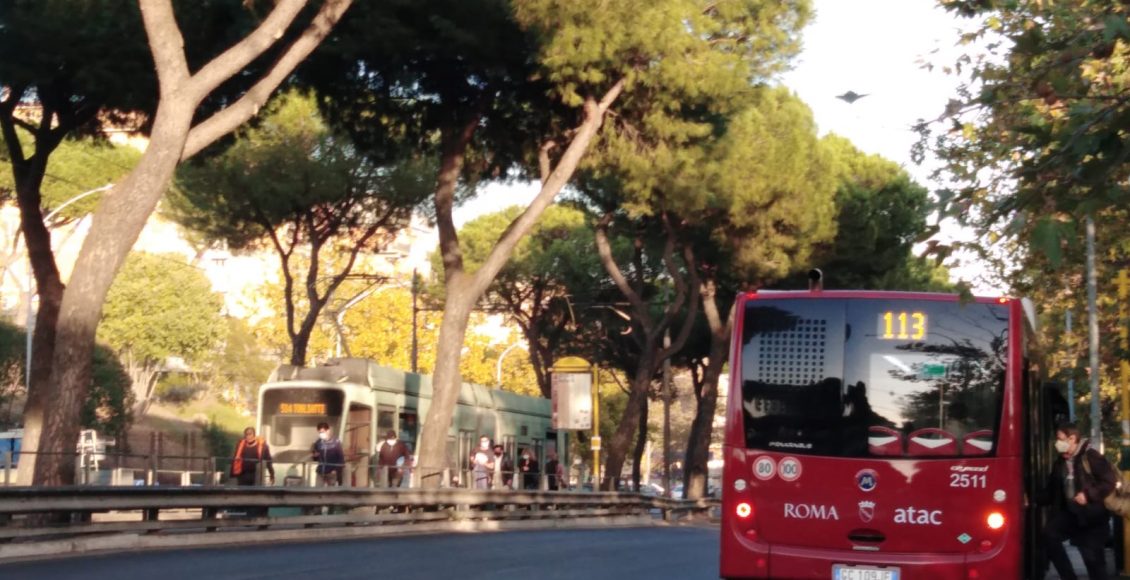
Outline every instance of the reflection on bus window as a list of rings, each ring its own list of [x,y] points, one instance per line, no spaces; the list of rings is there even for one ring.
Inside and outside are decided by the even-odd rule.
[[[742,340],[742,405],[747,447],[849,457],[884,455],[916,457],[991,454],[1001,408],[1007,326],[1005,308],[996,305],[922,301],[914,303],[914,313],[929,322],[929,332],[894,341],[875,323],[892,310],[889,301],[871,300],[765,300],[747,303]]]

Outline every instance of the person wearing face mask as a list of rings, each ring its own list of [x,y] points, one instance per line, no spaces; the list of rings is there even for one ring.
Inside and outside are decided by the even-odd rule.
[[[539,466],[530,449],[526,448],[522,449],[518,468],[522,478],[522,489],[527,490],[538,490]]]
[[[1117,475],[1111,465],[1100,452],[1092,448],[1074,424],[1066,424],[1057,428],[1055,446],[1058,457],[1049,476],[1047,502],[1055,507],[1042,534],[1048,558],[1063,580],[1075,580],[1077,577],[1068,557],[1063,543],[1068,540],[1078,548],[1090,580],[1103,580],[1107,578],[1104,549],[1108,533],[1109,514],[1103,503],[1104,498],[1114,491],[1117,484]]]
[[[475,489],[489,489],[490,487],[492,474],[495,467],[494,456],[491,452],[490,438],[483,434],[480,438],[479,447],[472,452],[470,460],[471,464],[473,485]]]
[[[394,430],[387,430],[385,439],[378,447],[378,468],[383,474],[378,472],[378,481],[387,481],[383,478],[387,477],[388,487],[396,488],[401,486],[403,475],[402,466],[408,461],[409,453],[406,444],[399,440]]]
[[[513,461],[506,455],[504,446],[500,444],[495,444],[493,448],[494,483],[501,482],[501,487],[513,489],[514,469]]]
[[[328,423],[322,422],[317,425],[319,439],[312,446],[312,459],[318,463],[316,471],[323,485],[330,486],[340,485],[345,459],[343,447],[339,439],[332,435],[332,431]]]

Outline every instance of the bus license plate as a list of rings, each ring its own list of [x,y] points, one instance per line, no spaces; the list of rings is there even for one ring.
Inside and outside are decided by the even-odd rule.
[[[850,566],[834,565],[832,579],[835,580],[899,580],[900,576],[898,568],[882,568]]]

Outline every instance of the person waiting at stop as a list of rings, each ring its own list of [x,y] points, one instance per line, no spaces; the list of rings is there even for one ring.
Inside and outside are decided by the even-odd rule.
[[[244,436],[238,443],[233,459],[231,469],[231,475],[236,478],[239,486],[251,486],[257,484],[260,465],[262,465],[265,478],[263,483],[270,485],[274,478],[274,474],[269,447],[264,439],[256,436],[256,430],[252,427],[247,427],[244,431]]]
[[[340,485],[343,480],[342,475],[345,459],[343,447],[341,441],[334,436],[328,423],[322,422],[317,425],[318,439],[312,446],[312,459],[318,463],[316,471],[320,478],[322,485],[331,486]]]

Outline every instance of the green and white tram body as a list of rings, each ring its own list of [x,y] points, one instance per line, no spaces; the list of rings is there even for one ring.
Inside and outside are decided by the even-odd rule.
[[[310,485],[315,480],[311,449],[317,438],[317,424],[327,422],[342,442],[347,462],[345,473],[346,485],[364,487],[377,484],[369,467],[377,448],[389,430],[393,430],[414,452],[432,397],[431,376],[387,368],[365,359],[343,358],[330,360],[311,369],[281,365],[259,389],[257,426],[261,435],[268,441],[274,461],[277,485]],[[506,452],[515,462],[518,449],[528,448],[535,452],[539,465],[544,465],[548,451],[555,451],[566,466],[566,434],[551,428],[551,400],[526,396],[464,382],[461,388],[447,443],[447,465],[453,477],[464,474],[469,467],[469,457],[482,434],[505,446]]]

